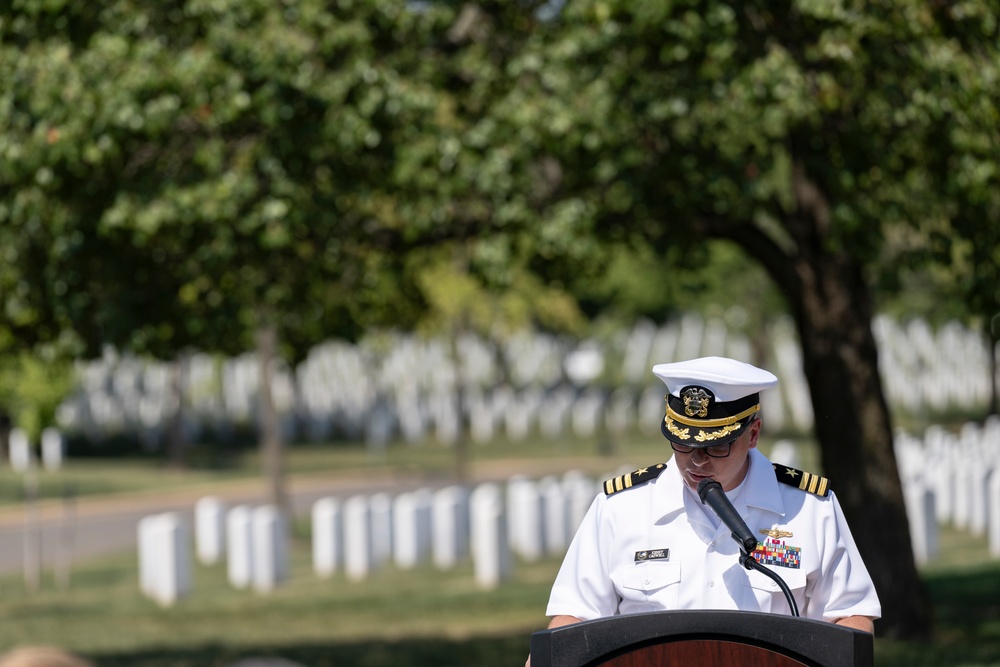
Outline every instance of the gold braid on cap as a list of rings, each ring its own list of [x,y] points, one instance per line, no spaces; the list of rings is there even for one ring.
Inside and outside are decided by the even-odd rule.
[[[670,420],[676,421],[684,425],[702,428],[728,427],[755,413],[760,410],[760,403],[735,415],[729,417],[714,419],[692,419],[678,413],[672,409],[668,402],[666,410],[666,418],[668,421],[668,429]],[[730,432],[736,429],[730,429]]]

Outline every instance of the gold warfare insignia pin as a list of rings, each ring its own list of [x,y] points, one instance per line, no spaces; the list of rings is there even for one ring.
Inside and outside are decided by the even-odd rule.
[[[764,535],[765,535],[774,539],[780,539],[793,536],[793,532],[789,531],[772,528],[770,529],[760,529],[759,532]]]

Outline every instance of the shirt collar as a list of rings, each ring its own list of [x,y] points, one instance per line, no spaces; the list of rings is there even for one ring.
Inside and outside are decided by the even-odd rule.
[[[754,507],[781,515],[786,514],[780,492],[771,462],[755,448],[749,451],[750,463],[746,488],[742,496],[748,507]],[[662,517],[684,510],[684,498],[685,486],[677,464],[672,456],[666,463],[666,469],[659,480],[664,484],[657,484],[657,506],[662,508]]]
[[[784,505],[772,464],[760,451],[755,448],[750,450],[750,469],[748,473],[748,483],[745,494],[747,507],[755,507],[781,515],[785,514]]]

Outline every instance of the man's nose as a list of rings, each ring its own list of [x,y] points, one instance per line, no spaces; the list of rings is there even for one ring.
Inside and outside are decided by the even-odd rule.
[[[707,454],[704,449],[697,448],[690,454],[692,462],[696,465],[701,466],[708,462],[710,458]]]

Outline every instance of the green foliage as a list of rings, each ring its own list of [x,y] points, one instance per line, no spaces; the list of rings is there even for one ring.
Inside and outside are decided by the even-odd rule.
[[[16,356],[0,357],[0,408],[11,416],[13,425],[26,431],[31,442],[38,443],[43,428],[55,426],[56,409],[75,387],[76,375],[72,365],[63,360],[47,360],[28,354],[22,354]]]
[[[412,258],[410,270],[415,276],[415,282],[427,304],[427,313],[421,325],[431,331],[473,331],[489,337],[504,337],[524,329],[538,326],[550,330],[580,334],[584,331],[585,322],[576,302],[569,294],[555,286],[543,284],[534,274],[511,263],[504,268],[502,284],[497,285],[475,270],[474,262],[468,262],[469,251],[445,247],[425,255],[418,253]]]
[[[392,282],[367,279],[371,256],[384,241],[379,232],[403,227],[393,195],[378,187],[412,137],[402,137],[417,117],[440,112],[419,51],[446,26],[449,11],[409,12],[404,2],[306,3],[212,3],[191,1],[169,7],[147,2],[106,2],[74,31],[47,30],[74,17],[68,8],[47,3],[18,3],[1,14],[0,73],[7,82],[0,105],[0,121],[8,129],[0,142],[0,185],[11,195],[0,202],[0,239],[7,261],[0,277],[8,318],[0,342],[25,346],[56,339],[62,331],[73,331],[91,355],[108,343],[169,358],[189,345],[227,352],[247,350],[254,329],[266,320],[278,323],[294,357],[331,332],[356,335],[351,299],[368,289],[396,289]]]
[[[585,299],[607,299],[588,286],[634,258],[642,263],[645,243],[670,267],[696,262],[703,232],[753,226],[784,247],[808,240],[803,187],[823,194],[816,243],[863,257],[893,290],[891,277],[934,261],[955,269],[947,277],[981,317],[997,310],[995,266],[997,120],[997,18],[990,4],[772,2],[570,3],[549,21],[539,21],[532,3],[463,6],[429,2],[416,12],[404,2],[209,3],[192,1],[176,4],[113,2],[83,14],[70,3],[17,2],[0,14],[0,73],[7,82],[1,102],[0,181],[9,194],[0,204],[4,322],[0,344],[9,348],[56,340],[83,345],[92,355],[107,341],[168,357],[191,344],[223,350],[245,349],[261,318],[279,321],[292,356],[329,331],[351,336],[366,324],[392,318],[392,303],[411,324],[428,302],[405,282],[399,255],[448,237],[474,239],[470,267],[491,289],[511,284],[508,265],[525,266],[554,287],[575,285]],[[621,310],[648,313],[672,305],[647,296]]]

